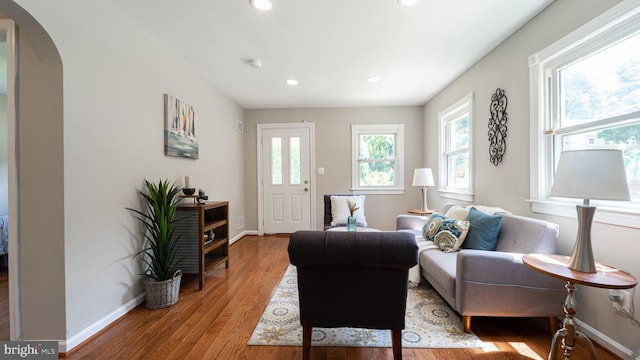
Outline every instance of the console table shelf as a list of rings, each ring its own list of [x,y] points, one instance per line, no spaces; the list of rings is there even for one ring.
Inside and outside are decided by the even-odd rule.
[[[216,201],[204,204],[184,205],[179,205],[175,220],[175,235],[180,236],[178,242],[177,258],[179,262],[179,268],[186,274],[192,273],[199,275],[199,289],[203,288],[206,273],[222,264],[229,268],[228,208],[228,201]]]

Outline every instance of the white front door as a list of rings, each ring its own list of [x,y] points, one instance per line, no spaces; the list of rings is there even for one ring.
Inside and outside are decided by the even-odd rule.
[[[259,130],[261,155],[261,170],[259,174],[260,178],[262,205],[262,233],[290,233],[300,230],[311,230],[312,198],[311,167],[311,140],[312,126],[298,126],[294,124],[268,125],[261,126]]]

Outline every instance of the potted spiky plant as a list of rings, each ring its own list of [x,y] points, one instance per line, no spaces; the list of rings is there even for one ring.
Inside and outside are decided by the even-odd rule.
[[[126,208],[134,213],[141,224],[144,238],[144,247],[137,255],[141,257],[146,267],[143,281],[146,298],[146,308],[155,309],[171,306],[178,301],[181,278],[182,273],[177,267],[176,253],[178,244],[178,236],[174,236],[174,221],[179,200],[178,195],[181,189],[167,180],[159,180],[157,184],[144,179],[144,189],[136,191],[142,197],[144,205],[142,210]]]

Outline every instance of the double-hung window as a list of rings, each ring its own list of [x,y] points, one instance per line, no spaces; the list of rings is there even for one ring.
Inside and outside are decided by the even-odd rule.
[[[632,202],[592,201],[599,208],[595,218],[602,222],[638,227],[638,219],[634,219],[632,213],[640,208],[640,9],[623,9],[625,4],[614,8],[599,18],[540,52],[530,57],[532,124],[532,178],[531,195],[534,211],[551,214],[572,216],[575,212],[572,206],[580,200],[550,197],[549,193],[561,151],[597,148],[622,149]]]
[[[471,134],[473,100],[473,95],[469,94],[460,100],[438,113],[440,138],[439,145],[440,154],[439,163],[439,190],[440,196],[473,202],[472,181]]]
[[[371,193],[402,194],[404,190],[404,124],[374,125],[352,124],[352,190],[359,193]]]

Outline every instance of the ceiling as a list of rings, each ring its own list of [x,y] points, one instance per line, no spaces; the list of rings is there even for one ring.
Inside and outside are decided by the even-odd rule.
[[[188,60],[217,88],[244,108],[391,106],[422,105],[554,0],[423,0],[412,6],[402,6],[395,0],[273,0],[273,8],[266,12],[252,8],[247,0],[112,0],[130,17]],[[261,68],[254,68],[245,63],[249,58],[262,61]],[[380,82],[370,83],[366,79],[373,75],[381,77]],[[292,87],[284,82],[291,77],[300,83]]]

